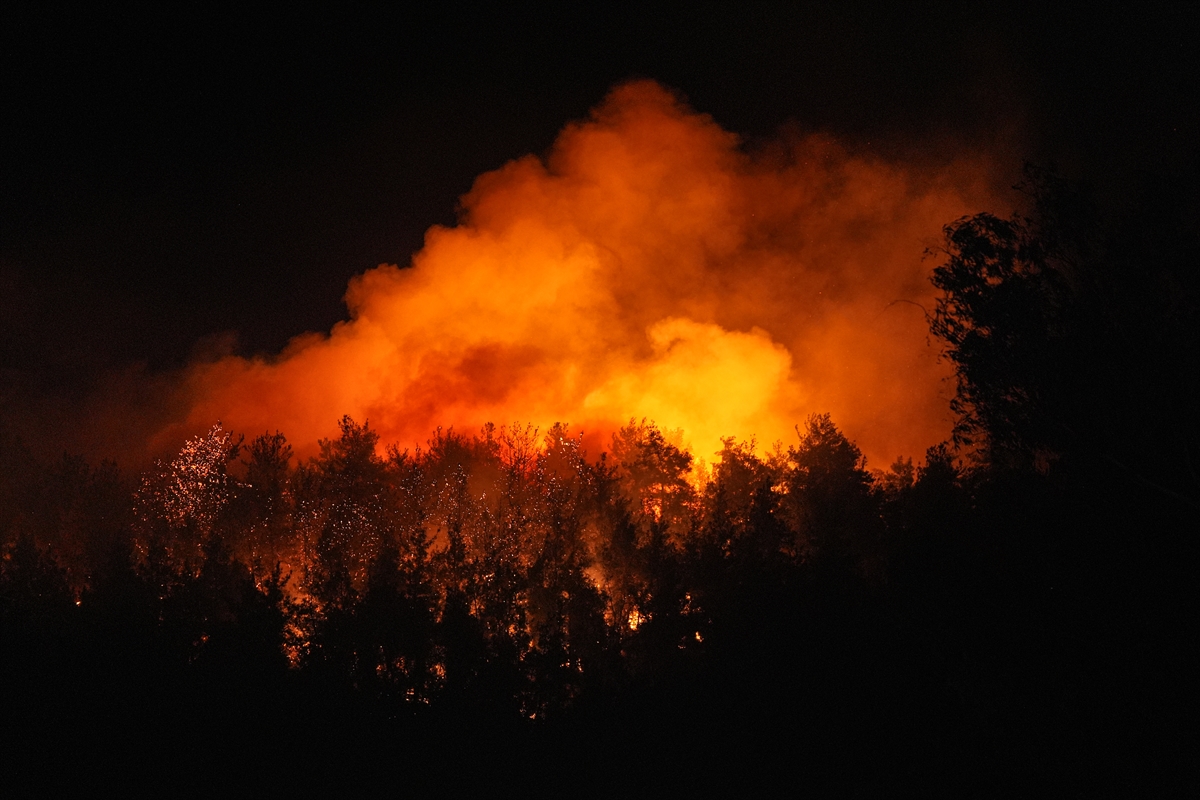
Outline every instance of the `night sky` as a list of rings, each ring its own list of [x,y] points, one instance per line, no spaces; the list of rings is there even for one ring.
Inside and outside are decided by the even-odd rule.
[[[205,351],[276,352],[296,333],[327,329],[346,314],[341,300],[348,278],[384,262],[406,264],[431,224],[454,224],[457,200],[480,174],[527,153],[543,153],[566,121],[583,117],[615,83],[641,77],[658,80],[754,147],[785,126],[830,133],[853,146],[901,159],[936,161],[960,150],[988,151],[1019,180],[1022,160],[1052,163],[1113,193],[1142,170],[1194,170],[1198,127],[1197,12],[1173,8],[1142,11],[1101,9],[1092,20],[1039,8],[1025,12],[961,6],[922,10],[808,9],[633,10],[573,15],[452,8],[380,15],[327,12],[251,13],[236,7],[150,13],[32,9],[0,11],[0,101],[4,110],[0,164],[0,407],[15,419],[49,398],[70,405],[115,371],[140,362],[151,374],[179,367]]]

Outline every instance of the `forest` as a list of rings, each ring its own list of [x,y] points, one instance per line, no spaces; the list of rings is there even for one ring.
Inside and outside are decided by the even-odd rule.
[[[743,790],[785,783],[796,790],[976,795],[1060,791],[1181,796],[1197,781],[1195,516],[1200,504],[1200,330],[1197,326],[1199,232],[1192,189],[1159,180],[1134,197],[1104,202],[1048,171],[1028,170],[1029,216],[980,214],[948,223],[931,277],[940,296],[927,321],[956,375],[954,439],[885,466],[870,464],[827,413],[797,420],[795,439],[777,444],[730,439],[703,463],[650,419],[631,419],[596,453],[566,421],[545,430],[520,422],[433,431],[425,446],[407,451],[382,441],[367,419],[344,418],[315,458],[295,459],[284,431],[226,431],[219,423],[140,475],[68,454],[46,463],[0,421],[0,677],[7,763],[48,787],[80,788],[137,782],[180,789],[221,786],[314,793],[383,779],[400,791],[449,791],[514,784],[578,794],[678,793],[714,786]]]

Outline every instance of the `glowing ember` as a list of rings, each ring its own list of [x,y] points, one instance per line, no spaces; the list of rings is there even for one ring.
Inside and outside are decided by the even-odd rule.
[[[628,625],[631,630],[636,631],[638,627],[648,620],[639,610],[635,608],[630,613],[628,619]]]

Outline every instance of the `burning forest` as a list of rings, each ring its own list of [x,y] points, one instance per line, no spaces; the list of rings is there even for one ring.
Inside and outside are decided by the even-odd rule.
[[[666,774],[673,788],[704,787],[714,773],[738,786],[779,776],[798,752],[810,785],[878,790],[903,774],[934,794],[1022,782],[1051,751],[1062,786],[1105,784],[1095,766],[1112,747],[1140,754],[1117,778],[1132,787],[1172,757],[1150,754],[1155,722],[1172,716],[1166,693],[1133,687],[1195,660],[1171,633],[1184,626],[1195,545],[1180,533],[1197,506],[1196,453],[1195,230],[1179,221],[1188,204],[1106,204],[1052,170],[1027,167],[1021,213],[997,214],[996,163],[981,153],[912,163],[795,129],[749,144],[654,81],[622,82],[584,119],[566,125],[543,157],[527,155],[481,175],[461,201],[457,224],[430,227],[410,264],[381,264],[350,280],[346,318],[326,333],[302,333],[276,354],[206,353],[174,370],[142,375],[81,402],[79,442],[122,442],[113,459],[43,458],[16,426],[0,425],[0,621],[5,709],[32,771],[89,759],[124,765],[144,755],[171,785],[187,786],[193,758],[249,768],[263,787],[337,788],[348,770],[363,783],[400,769],[419,787],[463,789],[533,768],[537,785],[627,794]]]

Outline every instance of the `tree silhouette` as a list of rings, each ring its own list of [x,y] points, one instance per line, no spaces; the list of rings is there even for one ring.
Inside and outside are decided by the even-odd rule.
[[[872,479],[860,450],[839,431],[828,414],[811,415],[802,429],[798,428],[799,443],[788,448],[788,465],[784,478],[786,494],[782,504],[784,513],[797,535],[798,549],[805,557],[829,566],[852,567],[864,575],[878,574],[881,569],[881,544],[882,528],[876,500],[871,491]]]
[[[1193,408],[1200,386],[1200,298],[1193,264],[1200,255],[1200,236],[1187,214],[1192,195],[1160,185],[1134,193],[1126,207],[1099,206],[1086,189],[1030,166],[1023,189],[1033,202],[1031,215],[1003,219],[987,213],[963,218],[945,227],[944,262],[934,270],[933,283],[942,293],[931,321],[931,331],[945,342],[945,353],[957,372],[957,393],[952,404],[959,417],[955,433],[959,443],[979,446],[991,464],[1046,469],[1051,462],[1073,455],[1077,462],[1103,462],[1104,468],[1194,507],[1200,490],[1200,429]]]
[[[347,579],[357,590],[365,581],[369,566],[386,543],[393,543],[394,521],[385,461],[377,454],[378,436],[366,423],[360,425],[347,415],[338,423],[342,434],[336,440],[320,440],[320,454],[297,472],[295,481],[302,518],[310,543],[312,561],[326,590],[339,594],[344,590],[332,588]]]
[[[1054,253],[1038,236],[1031,221],[1020,218],[1005,220],[986,213],[962,219],[946,228],[946,251],[950,259],[934,271],[933,284],[942,291],[931,324],[931,331],[947,343],[946,354],[955,366],[959,380],[952,408],[959,416],[954,435],[964,444],[987,445],[997,458],[1006,452],[1034,457],[1036,451],[1056,446],[1057,436],[1045,415],[1056,368],[1060,369],[1058,340],[1063,332],[1068,291],[1064,276],[1048,262]]]
[[[235,487],[233,497],[225,516],[225,536],[227,545],[236,557],[251,568],[255,575],[264,578],[271,575],[280,564],[288,564],[287,572],[297,571],[302,562],[303,555],[294,534],[294,502],[290,485],[292,450],[282,433],[265,433],[254,439],[246,450],[249,454],[244,481]]]

